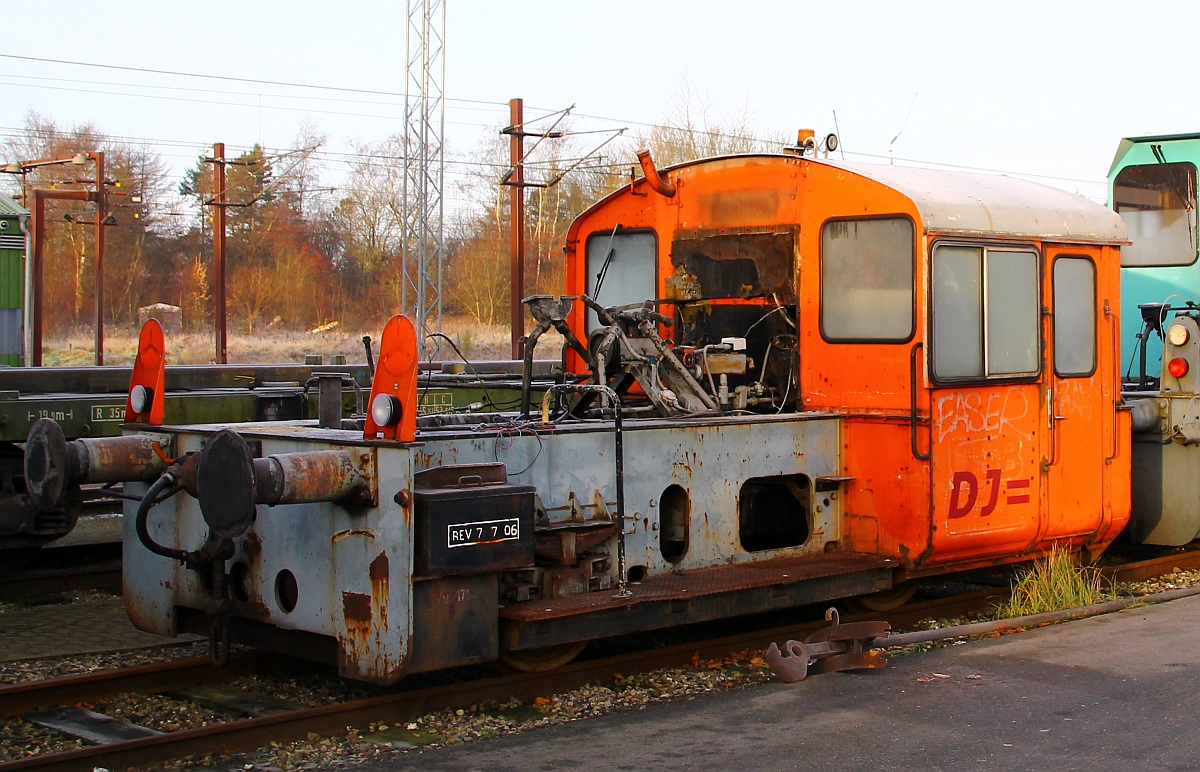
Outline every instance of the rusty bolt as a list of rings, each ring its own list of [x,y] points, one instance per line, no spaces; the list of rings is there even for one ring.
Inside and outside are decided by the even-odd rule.
[[[409,491],[405,489],[397,492],[394,496],[394,502],[405,508],[409,507],[411,503],[411,495]]]

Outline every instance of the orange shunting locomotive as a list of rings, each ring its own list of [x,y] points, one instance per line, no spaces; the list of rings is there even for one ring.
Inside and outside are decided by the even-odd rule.
[[[594,638],[855,596],[882,605],[902,600],[915,578],[1038,556],[1055,546],[1098,555],[1129,518],[1129,426],[1120,404],[1117,355],[1119,250],[1126,233],[1116,213],[1074,195],[1014,178],[833,161],[806,143],[787,152],[705,159],[659,171],[643,153],[644,175],[583,212],[567,234],[565,295],[525,301],[537,324],[527,339],[521,410],[513,414],[420,415],[416,334],[403,318],[388,324],[366,418],[212,426],[128,426],[128,433],[153,435],[172,463],[128,488],[148,492],[126,512],[125,599],[137,625],[161,633],[208,632],[216,648],[239,639],[335,661],[345,676],[390,683],[410,673],[499,658],[519,667],[544,668],[566,661]],[[564,373],[553,382],[532,377],[540,335],[554,327],[567,339]],[[44,437],[30,446],[53,466],[67,454]]]

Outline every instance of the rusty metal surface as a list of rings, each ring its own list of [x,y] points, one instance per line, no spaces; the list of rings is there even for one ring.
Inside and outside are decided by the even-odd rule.
[[[836,655],[815,661],[809,667],[809,674],[814,675],[826,673],[865,669],[878,669],[886,666],[889,657],[885,652],[877,650],[868,651],[854,652]]]
[[[629,587],[630,596],[621,596],[605,592],[590,593],[509,605],[501,610],[501,617],[517,621],[544,620],[604,609],[631,606],[638,603],[700,597],[752,588],[793,584],[810,580],[895,566],[895,561],[872,555],[829,555],[823,554],[732,565],[714,566],[688,571],[653,576]]]
[[[837,607],[829,607],[824,617],[833,624],[809,634],[803,641],[788,640],[782,649],[772,641],[764,657],[774,673],[786,682],[798,682],[811,674],[867,668],[879,668],[886,665],[887,657],[883,652],[871,650],[875,641],[890,631],[890,623],[883,621],[861,621],[842,624]]]
[[[414,472],[451,464],[492,464],[501,453],[512,486],[537,488],[547,527],[616,522],[613,423],[600,421],[579,426],[549,426],[541,435],[460,428],[423,432],[417,444],[371,442],[380,487],[377,506],[347,506],[322,501],[261,507],[246,533],[255,535],[253,550],[238,538],[230,564],[235,581],[233,640],[245,629],[238,619],[275,629],[277,642],[305,633],[335,641],[341,675],[385,684],[402,678],[414,655],[413,578]],[[628,567],[634,573],[633,602],[706,599],[683,614],[697,619],[746,612],[734,595],[742,588],[752,588],[751,606],[770,608],[880,589],[888,576],[887,564],[858,562],[839,575],[841,556],[825,552],[839,538],[840,500],[820,491],[797,506],[797,516],[808,518],[810,539],[793,546],[750,553],[740,545],[738,496],[749,480],[765,475],[806,475],[811,479],[838,474],[839,419],[826,413],[787,416],[717,417],[690,422],[645,421],[627,435],[626,464],[640,473],[626,484]],[[131,617],[142,628],[171,635],[185,609],[204,610],[210,596],[198,574],[142,550],[130,550],[126,563],[125,598]],[[362,442],[355,432],[315,427],[310,423],[260,423],[237,426],[241,437],[261,444],[263,457],[297,453],[357,452]],[[606,570],[601,578],[589,572],[528,582],[558,594],[570,586],[598,590],[551,603],[604,604],[625,572],[617,570],[616,530],[604,530],[574,555]],[[192,550],[205,543],[208,528],[190,496],[176,496],[156,508],[152,525],[156,542]],[[660,549],[660,498],[672,485],[690,492],[689,550],[683,556]],[[176,440],[175,456],[197,449],[223,426],[165,427]],[[627,619],[639,629],[673,624],[675,617],[653,614],[655,602]],[[772,587],[791,580],[779,575],[802,566],[819,579],[810,589],[788,584],[772,595]],[[600,630],[572,630],[578,641],[621,630],[611,616]],[[387,583],[378,583],[369,569],[384,552],[388,559]],[[487,515],[493,503],[466,500],[466,509]],[[669,579],[676,569],[695,573],[688,580]],[[526,520],[518,530],[533,537]],[[461,489],[435,489],[456,496]],[[788,563],[805,555],[812,560]]]
[[[436,488],[415,488],[414,549],[414,573],[419,576],[463,575],[494,572],[531,566],[534,562],[534,486],[506,483],[495,483],[486,485]]]
[[[71,445],[80,448],[82,457],[86,459],[86,474],[79,482],[100,483],[135,481],[152,481],[161,474],[167,465],[155,446],[163,446],[165,438],[148,434],[135,434],[119,437],[74,440]]]
[[[495,462],[493,463],[465,464],[444,465],[419,471],[414,474],[413,482],[415,486],[426,488],[441,488],[472,484],[508,483],[507,469],[503,463]]]
[[[273,455],[269,458],[283,480],[277,500],[262,503],[294,504],[326,501],[369,500],[374,478],[373,454],[368,449],[299,452]]]
[[[332,644],[316,647],[331,660],[340,659],[343,676],[390,683],[401,676],[411,633],[410,594],[411,555],[410,512],[388,495],[375,506],[346,506],[324,502],[257,507],[257,516],[244,537],[234,539],[234,553],[228,562],[234,596],[233,639],[288,650],[319,640]],[[206,630],[203,611],[211,595],[198,573],[144,550],[130,548],[125,557],[124,600],[131,618],[139,628],[165,635],[176,635],[182,628]],[[206,542],[209,530],[196,499],[179,494],[158,506],[150,524],[155,541],[194,549]],[[263,431],[249,434],[265,456],[338,449],[311,436],[338,438],[342,447],[361,441],[361,433],[285,425],[255,424]],[[411,480],[411,449],[396,446],[380,459],[380,476],[393,480]],[[349,635],[342,593],[371,597],[371,616],[360,615],[354,635]],[[174,432],[178,454],[200,449],[210,432]],[[126,504],[125,545],[138,544],[131,528],[131,504]],[[372,566],[383,566],[383,577]]]
[[[727,229],[719,233],[679,231],[672,243],[672,263],[675,268],[672,276],[666,283],[669,298],[685,301],[718,298],[776,297],[778,302],[793,305],[796,301],[794,268],[796,244],[796,230],[788,227],[765,232],[761,229]]]
[[[810,666],[821,657],[829,658],[836,655],[842,650],[831,643],[825,642],[813,644],[789,639],[782,648],[772,641],[766,652],[765,660],[777,677],[784,682],[793,683],[804,680],[808,675]]]
[[[650,149],[642,149],[637,152],[637,157],[647,185],[658,194],[668,198],[675,197],[677,190],[676,186],[661,176],[653,161]]]
[[[413,582],[414,629],[411,658],[408,664],[408,672],[421,672],[468,664],[495,661],[499,654],[498,607],[498,579],[496,574],[461,577],[456,576]]]

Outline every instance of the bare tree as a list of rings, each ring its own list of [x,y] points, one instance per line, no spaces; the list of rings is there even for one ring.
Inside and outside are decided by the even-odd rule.
[[[344,234],[343,272],[351,288],[376,297],[390,307],[398,306],[401,289],[401,259],[403,230],[404,140],[401,135],[393,135],[378,143],[358,145],[345,191],[334,213]]]
[[[753,117],[750,105],[745,103],[731,115],[719,116],[717,100],[706,92],[699,93],[691,86],[685,71],[675,80],[666,112],[659,125],[635,135],[637,146],[650,149],[658,165],[667,166],[691,160],[728,154],[777,151],[785,142],[786,132],[763,138],[753,129]]]

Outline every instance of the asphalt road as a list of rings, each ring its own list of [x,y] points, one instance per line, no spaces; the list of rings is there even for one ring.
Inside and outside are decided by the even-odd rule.
[[[1164,604],[893,659],[883,670],[815,676],[799,684],[773,684],[557,726],[468,745],[409,754],[397,763],[405,770],[474,770],[526,772],[569,769],[640,770],[984,770],[1006,769],[1101,770],[1179,770],[1200,768],[1200,596]],[[384,766],[363,765],[359,770],[396,769],[397,762]]]

